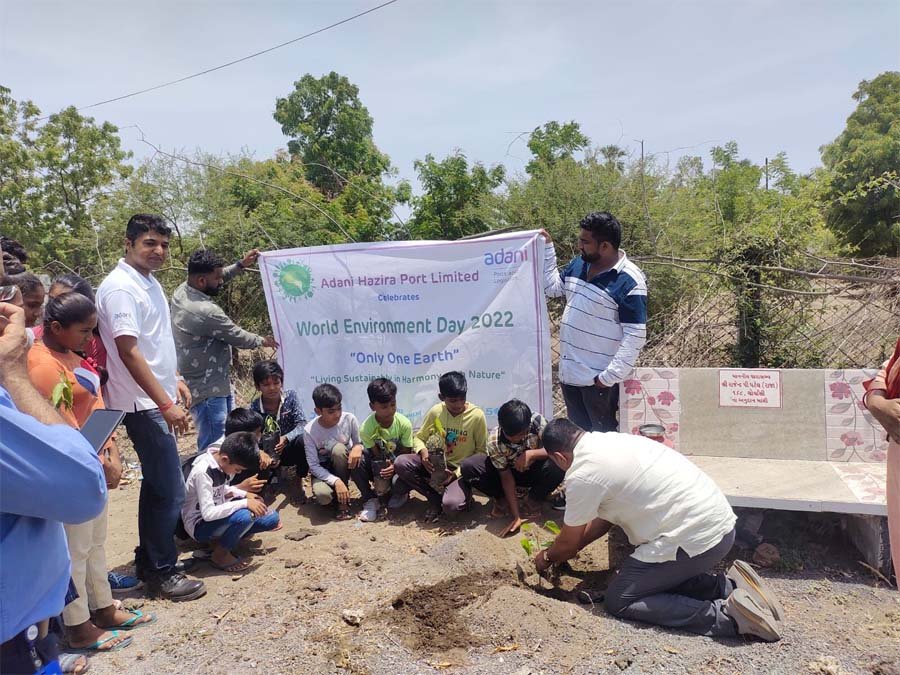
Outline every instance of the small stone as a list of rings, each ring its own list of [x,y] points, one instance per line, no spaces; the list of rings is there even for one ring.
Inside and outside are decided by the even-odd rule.
[[[349,548],[349,544],[345,541],[340,543],[339,548],[342,548],[340,549],[345,550]]]
[[[346,609],[342,611],[342,619],[348,624],[352,626],[359,626],[364,618],[364,613],[360,610]]]
[[[620,657],[614,661],[615,665],[621,670],[623,671],[627,669],[632,665],[633,661],[632,659],[625,657]]]
[[[316,534],[316,532],[309,530],[305,529],[301,529],[284,535],[287,540],[301,541],[307,538]]]
[[[293,559],[291,560],[285,560],[284,565],[285,569],[290,569],[298,567],[302,565],[302,561]]]
[[[777,547],[769,543],[762,543],[755,550],[752,557],[753,562],[763,567],[772,567],[780,561],[780,553]]]
[[[370,541],[374,542],[377,541],[377,540],[376,536],[372,535],[370,538]]]

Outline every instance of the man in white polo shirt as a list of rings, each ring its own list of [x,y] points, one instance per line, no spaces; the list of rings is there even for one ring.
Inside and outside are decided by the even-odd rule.
[[[708,636],[752,635],[768,641],[779,640],[782,610],[774,594],[750,566],[739,560],[725,574],[709,572],[728,554],[734,543],[736,518],[725,496],[708,476],[677,451],[643,436],[615,433],[584,432],[565,418],[548,423],[541,440],[551,459],[564,471],[567,497],[564,527],[550,548],[538,553],[534,562],[539,572],[573,557],[578,551],[607,533],[613,523],[620,526],[636,548],[606,590],[606,610],[618,617],[676,628]]]
[[[161,267],[167,259],[171,230],[160,215],[137,214],[131,217],[126,227],[125,256],[99,286],[96,297],[100,334],[108,354],[107,406],[127,412],[124,424],[141,462],[143,476],[138,511],[139,546],[136,551],[136,575],[146,582],[151,593],[175,601],[192,600],[206,593],[204,582],[186,579],[177,569],[177,552],[174,535],[184,496],[184,484],[174,432],[182,432],[188,429],[190,397],[187,387],[178,379],[176,356],[167,297],[152,273]]]

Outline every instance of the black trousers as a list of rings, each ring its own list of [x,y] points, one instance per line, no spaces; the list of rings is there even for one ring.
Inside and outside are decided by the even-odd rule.
[[[524,473],[510,467],[516,485],[528,487],[530,496],[534,501],[543,501],[557,488],[564,478],[564,473],[550,458],[533,462]],[[462,481],[491,497],[502,499],[504,495],[500,473],[486,454],[476,454],[465,459],[461,466]]]

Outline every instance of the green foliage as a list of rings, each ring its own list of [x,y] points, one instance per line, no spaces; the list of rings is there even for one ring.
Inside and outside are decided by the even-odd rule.
[[[546,520],[542,527],[554,536],[543,540],[540,535],[540,528],[532,525],[531,523],[522,523],[521,530],[524,535],[520,540],[520,544],[529,557],[537,551],[548,548],[552,545],[555,538],[562,531],[556,522],[551,520]]]
[[[331,198],[340,194],[354,176],[361,175],[376,181],[391,168],[389,158],[378,150],[373,139],[373,120],[368,110],[360,101],[358,88],[344,76],[332,72],[320,78],[307,74],[294,83],[294,90],[286,98],[277,98],[274,118],[281,126],[283,133],[290,138],[288,149],[292,156],[303,163],[305,178]]]
[[[563,124],[556,121],[549,121],[541,127],[536,127],[530,135],[527,145],[534,158],[526,167],[526,172],[532,175],[538,174],[562,160],[572,160],[574,153],[584,149],[590,144],[590,139],[580,131],[580,125],[573,121]]]
[[[51,393],[50,401],[53,406],[58,409],[62,407],[70,411],[73,406],[73,388],[71,383],[65,373],[61,373],[59,382],[54,387]]]
[[[413,199],[414,213],[410,223],[410,234],[418,239],[455,239],[491,229],[496,220],[490,209],[492,193],[503,181],[506,172],[502,166],[494,166],[489,169],[477,162],[471,168],[465,155],[458,151],[439,162],[430,154],[423,160],[417,160],[414,164],[424,191],[422,196]]]
[[[829,173],[825,195],[828,200],[827,224],[846,241],[855,246],[864,255],[900,255],[900,187],[896,184],[885,183],[876,189],[860,189],[880,177],[900,168],[900,71],[888,71],[869,81],[862,81],[853,96],[858,105],[854,112],[848,117],[846,127],[834,142],[822,147],[822,160]]]

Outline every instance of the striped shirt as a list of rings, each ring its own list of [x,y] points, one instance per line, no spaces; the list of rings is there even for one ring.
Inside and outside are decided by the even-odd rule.
[[[555,248],[551,242],[545,244],[545,294],[550,297],[566,296],[566,305],[561,321],[559,338],[561,347],[559,378],[562,383],[577,386],[588,386],[594,384],[595,375],[604,385],[611,386],[626,379],[635,366],[640,351],[646,340],[646,302],[647,290],[645,278],[641,270],[629,260],[623,250],[619,249],[619,260],[612,268],[588,280],[587,275],[590,265],[578,257],[573,259],[562,272],[558,271]]]

